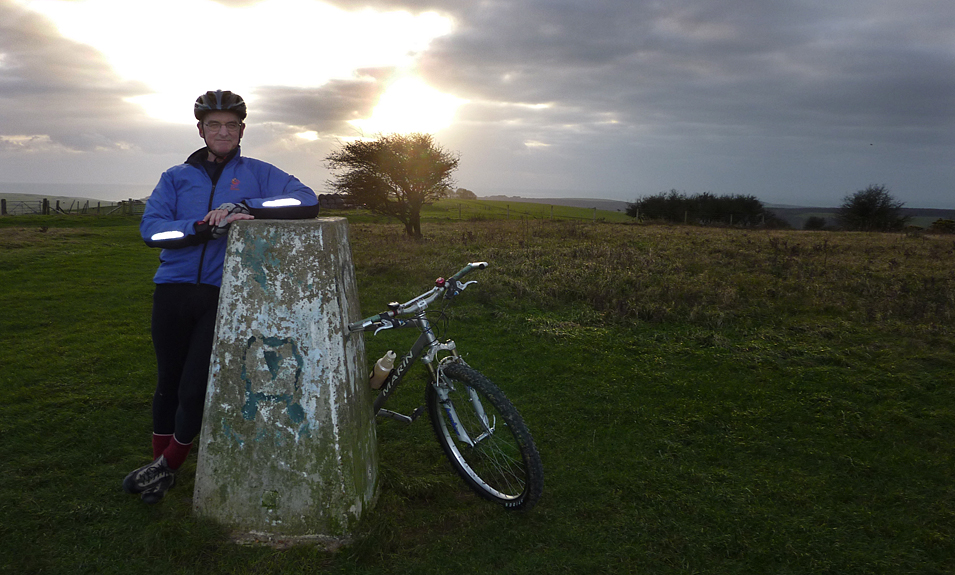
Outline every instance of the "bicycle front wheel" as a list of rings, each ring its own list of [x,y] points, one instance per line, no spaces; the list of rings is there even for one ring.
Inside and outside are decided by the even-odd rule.
[[[543,491],[543,469],[541,460],[531,435],[519,413],[499,388],[479,372],[462,363],[450,363],[440,369],[438,381],[427,386],[426,401],[431,421],[439,443],[455,470],[473,490],[485,499],[501,504],[510,509],[528,510],[536,504]]]

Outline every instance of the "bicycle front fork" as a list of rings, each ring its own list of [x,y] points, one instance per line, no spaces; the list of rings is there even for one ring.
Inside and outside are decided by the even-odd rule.
[[[441,405],[447,415],[455,434],[460,441],[471,447],[475,446],[482,441],[493,434],[496,422],[489,422],[479,395],[473,388],[467,386],[470,407],[473,409],[475,416],[480,423],[480,433],[477,437],[472,439],[468,434],[449,396],[451,389],[452,383],[446,380],[440,365],[437,370],[433,372],[435,390]],[[452,361],[458,359],[456,352],[453,357],[445,358]]]

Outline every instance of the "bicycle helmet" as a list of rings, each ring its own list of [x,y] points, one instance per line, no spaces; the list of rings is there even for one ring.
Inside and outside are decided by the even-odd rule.
[[[229,91],[215,90],[217,91],[209,91],[197,98],[194,107],[194,114],[198,121],[202,121],[204,116],[208,113],[214,111],[227,111],[236,113],[240,120],[245,120],[247,113],[246,105],[242,97]]]

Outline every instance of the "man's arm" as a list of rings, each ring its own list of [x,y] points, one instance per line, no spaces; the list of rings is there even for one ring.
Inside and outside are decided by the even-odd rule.
[[[148,246],[166,249],[177,249],[197,245],[215,238],[215,225],[209,223],[209,214],[203,220],[185,219],[177,219],[176,213],[174,185],[168,173],[164,173],[147,202],[140,228],[142,238]]]
[[[268,196],[259,198],[249,198],[243,202],[252,216],[265,219],[307,219],[316,217],[319,212],[319,203],[315,192],[295,177],[269,164],[265,164],[266,168],[262,184],[262,189],[267,191]]]

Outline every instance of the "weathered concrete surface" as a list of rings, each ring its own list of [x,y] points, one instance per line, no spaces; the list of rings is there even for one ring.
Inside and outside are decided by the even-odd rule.
[[[194,498],[195,512],[229,526],[239,540],[283,544],[312,541],[334,545],[349,541],[361,516],[372,508],[377,498],[378,454],[363,342],[359,334],[347,336],[344,325],[359,315],[358,299],[345,218],[323,218],[315,220],[235,221],[229,237],[199,452]]]

